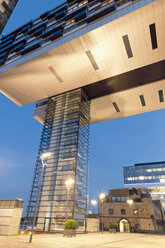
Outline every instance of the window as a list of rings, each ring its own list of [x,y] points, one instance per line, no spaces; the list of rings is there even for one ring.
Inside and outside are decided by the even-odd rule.
[[[102,7],[107,6],[105,5],[109,4],[113,2],[113,0],[109,0],[107,1],[103,3],[102,2]]]
[[[67,20],[66,25],[68,25],[72,23],[76,21],[73,19],[72,19],[68,21]]]
[[[138,209],[134,209],[133,212],[134,215],[138,215],[139,212]]]
[[[68,10],[68,14],[69,13],[77,9],[77,6],[74,7]]]
[[[109,209],[109,213],[110,215],[114,214],[114,209]]]
[[[126,214],[126,210],[125,209],[121,209],[121,214],[124,215]]]
[[[78,6],[81,7],[81,6],[86,4],[87,2],[88,4],[88,0],[85,0],[81,2],[81,4],[80,2]]]
[[[116,196],[112,197],[112,202],[125,202],[129,199],[131,198],[129,197],[123,197],[119,196],[115,197]]]

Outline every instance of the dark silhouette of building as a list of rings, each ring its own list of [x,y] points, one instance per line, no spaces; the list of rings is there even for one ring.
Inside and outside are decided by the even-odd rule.
[[[19,0],[0,0],[0,34],[1,34],[10,17],[18,1]]]

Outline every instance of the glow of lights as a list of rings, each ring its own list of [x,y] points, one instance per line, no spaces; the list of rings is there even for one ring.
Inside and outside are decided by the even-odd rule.
[[[74,184],[75,181],[73,179],[69,179],[65,181],[65,186],[66,184],[67,188],[71,186],[73,184]]]
[[[48,157],[52,154],[50,152],[46,152],[42,154],[41,157],[43,159],[49,158]]]
[[[97,201],[95,200],[91,200],[91,203],[94,207],[97,203]]]
[[[130,206],[131,205],[133,204],[133,200],[132,199],[128,199],[127,202]]]
[[[102,201],[105,197],[106,195],[103,193],[102,192],[99,196],[100,200]]]

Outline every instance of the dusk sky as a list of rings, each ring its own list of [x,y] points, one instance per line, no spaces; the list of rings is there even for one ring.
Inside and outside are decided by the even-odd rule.
[[[108,194],[108,189],[123,187],[123,182],[122,167],[132,165],[140,162],[165,161],[165,109],[148,113],[115,120],[92,125],[90,135],[89,194],[90,198],[96,198],[99,190]],[[34,167],[39,145],[42,126],[32,116],[34,111],[35,103],[20,107],[15,104],[4,96],[0,95],[0,174],[0,199],[6,199],[21,198],[27,202],[31,186]],[[34,18],[38,17],[42,13],[50,9],[63,2],[59,0],[19,0],[18,4],[9,21],[3,33],[6,34],[10,32]]]

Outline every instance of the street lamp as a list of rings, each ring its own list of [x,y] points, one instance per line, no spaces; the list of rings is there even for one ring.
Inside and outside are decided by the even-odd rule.
[[[101,224],[102,233],[103,235],[103,201],[106,195],[103,193],[102,192],[99,196],[100,202],[101,200],[102,208],[102,226]]]
[[[41,188],[43,177],[44,169],[46,165],[45,159],[47,159],[51,154],[50,152],[46,152],[44,153],[40,156],[42,163],[42,167],[39,186],[37,197],[35,208],[33,219],[32,228],[30,236],[29,243],[32,243],[32,239],[34,228],[35,223],[36,219],[36,217],[38,205],[40,194]]]
[[[91,200],[91,204],[93,205],[93,215],[95,212],[95,207],[97,203],[97,201],[95,200]]]
[[[132,199],[128,199],[127,202],[130,206],[133,204],[133,200]]]
[[[132,199],[128,199],[127,202],[130,206],[131,207],[133,203],[133,200]],[[131,227],[132,231],[134,231],[134,227],[133,226]]]
[[[69,193],[69,191],[71,188],[71,186],[76,182],[72,179],[69,179],[65,181],[65,183],[67,190],[67,209],[68,207]],[[67,211],[66,213],[66,220],[67,218]]]

